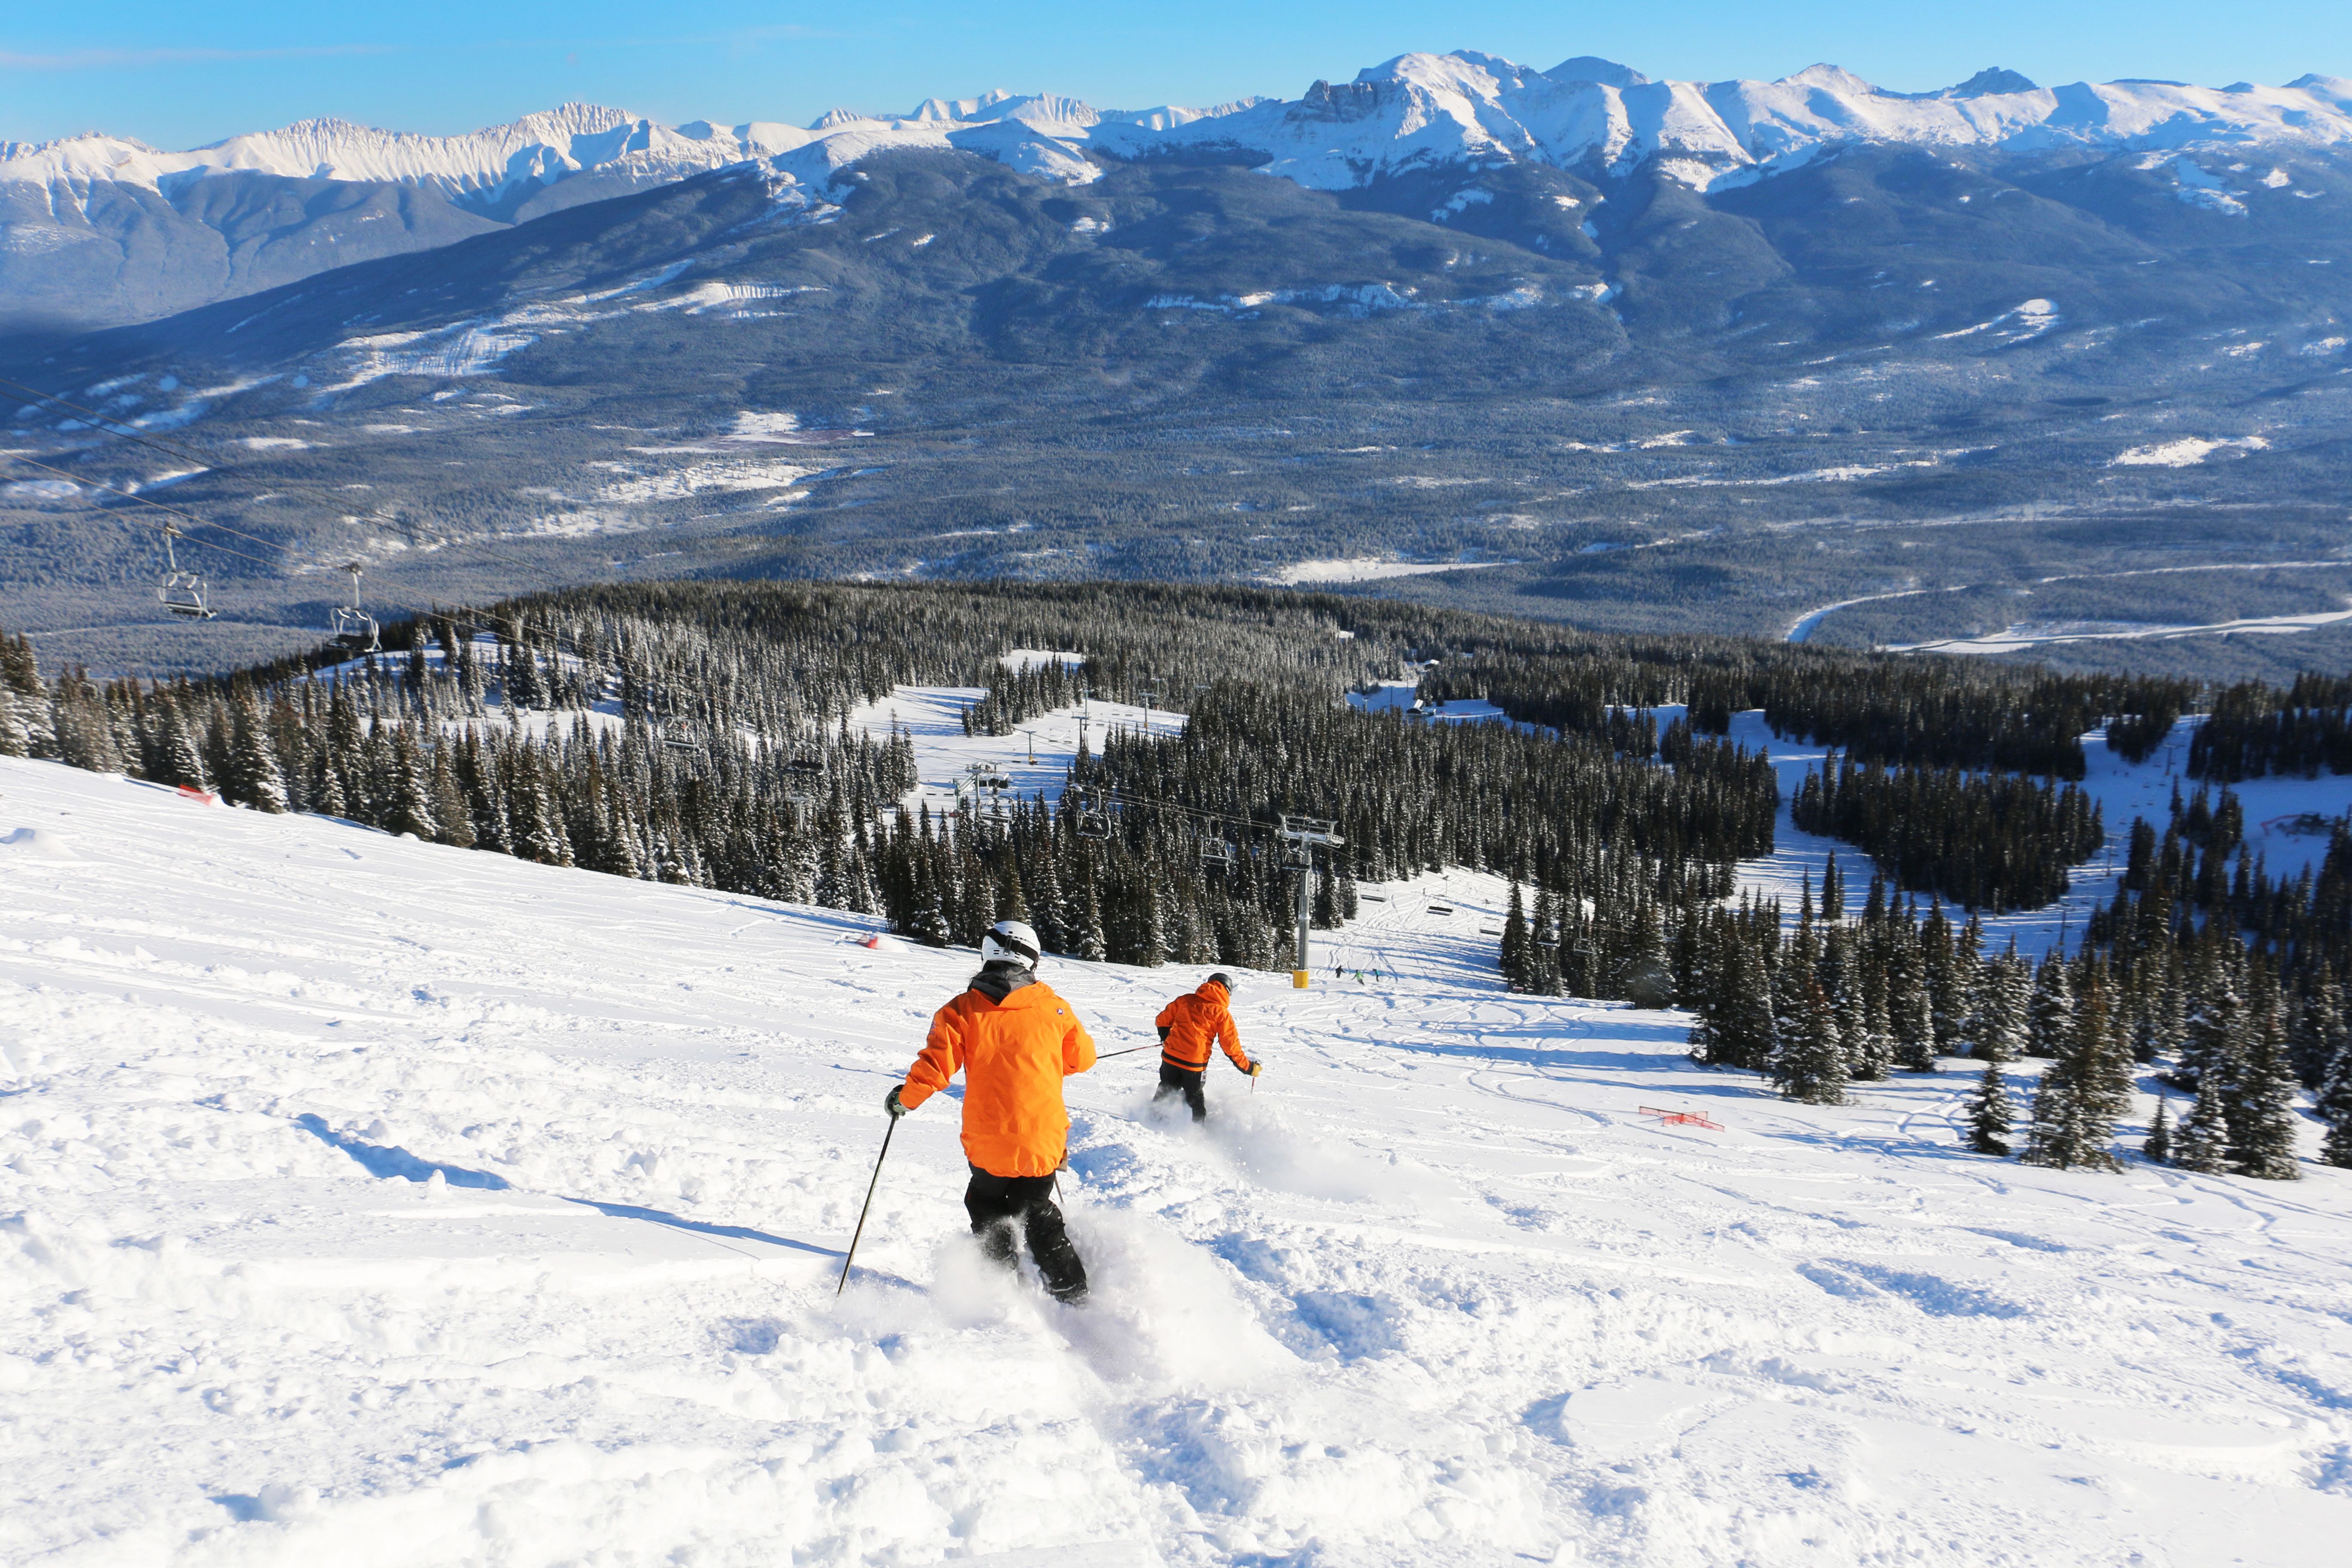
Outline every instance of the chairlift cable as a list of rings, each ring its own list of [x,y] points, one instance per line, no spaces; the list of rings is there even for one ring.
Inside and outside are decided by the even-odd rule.
[[[136,522],[117,509],[92,507],[88,510],[134,529],[152,527],[160,534],[169,531],[175,531],[177,537],[202,544],[206,548],[222,552],[274,570],[278,570],[278,563],[269,562],[210,540],[198,540],[185,531],[172,531],[167,529],[167,525]],[[187,518],[198,527],[211,528],[215,526],[183,511],[148,500],[132,492],[117,490],[90,481],[76,480],[133,501],[140,501],[183,518]],[[26,462],[51,472],[64,472],[11,453],[0,452],[0,457],[10,457],[20,462]],[[241,534],[237,537],[251,537]]]
[[[0,451],[1,456],[62,478],[73,483],[171,513],[194,527],[222,531],[270,549],[281,548],[270,542],[203,518],[180,508],[130,490],[125,490],[14,452]],[[212,541],[200,541],[211,548],[226,550]],[[257,557],[246,555],[242,558],[259,561]],[[104,512],[110,509],[92,508]],[[273,563],[259,562],[268,566]]]
[[[204,463],[206,471],[215,471],[217,459],[192,448],[156,439],[117,417],[83,406],[58,395],[45,393],[1,375],[0,387],[15,388],[38,403],[48,402],[82,416],[103,433],[128,440],[184,461]],[[302,479],[284,481],[278,489],[303,494],[341,510],[352,505],[348,497],[319,488]],[[461,541],[459,544],[528,572],[543,573],[548,569],[506,554],[476,541]],[[415,525],[393,514],[376,513],[370,520],[389,523],[407,533],[411,545],[421,547],[423,542]]]
[[[223,523],[203,518],[179,507],[12,452],[0,452],[1,456],[60,477],[83,487],[162,511],[195,528],[222,532],[278,551],[285,548]],[[283,576],[285,563],[266,560],[208,538],[202,538],[169,524],[147,524],[167,537],[175,536],[254,563]],[[382,594],[378,601],[417,617],[436,617],[496,635],[499,628],[461,619],[447,612],[425,609]],[[141,527],[117,509],[96,507],[87,509],[134,528]],[[577,648],[565,649],[578,658]]]
[[[273,549],[284,548],[234,528],[199,517],[184,509],[73,473],[13,452],[0,452],[3,456],[92,489],[164,512],[195,528],[223,532]],[[176,537],[248,562],[282,575],[286,570],[283,562],[272,562],[166,523],[135,522],[120,509],[97,506],[85,509],[134,529],[151,527],[166,538]],[[467,619],[448,611],[424,608],[380,593],[378,602],[420,619],[442,619],[471,630],[499,635],[500,628]],[[580,658],[577,647],[564,647],[565,640],[559,635],[554,638],[560,649]]]
[[[180,507],[13,452],[0,452],[3,456],[89,489],[159,510],[184,521],[193,528],[222,532],[275,550],[288,548],[217,521],[204,518]],[[379,602],[418,618],[438,618],[470,630],[501,635],[501,628],[439,609],[426,609],[379,592]],[[261,566],[285,576],[285,563],[269,561],[181,530],[177,536]],[[116,509],[95,507],[88,509],[133,527],[140,527]],[[558,649],[581,658],[580,649],[558,633],[551,634]],[[168,524],[150,524],[160,531],[167,531]]]
[[[79,486],[166,513],[197,529],[226,533],[268,549],[284,551],[286,547],[173,505],[14,452],[0,451],[0,455]],[[168,557],[170,540],[176,537],[253,563],[281,576],[287,574],[284,561],[268,561],[209,538],[201,538],[168,523],[140,524],[118,509],[96,506],[86,509],[132,528],[152,527],[165,540]],[[415,620],[439,620],[471,632],[487,632],[495,637],[504,635],[503,629],[445,610],[425,608],[378,591],[378,603],[406,614]],[[175,449],[134,434],[129,437],[185,460],[203,461],[203,455]],[[578,658],[583,657],[577,646],[558,632],[550,633],[556,650]],[[361,652],[359,657],[380,651],[380,630],[369,639],[373,646]],[[63,399],[51,398],[61,406],[89,413]],[[400,518],[383,518],[397,526],[405,526]],[[0,385],[22,386],[3,376]],[[328,634],[338,638],[354,634],[340,631]],[[344,607],[338,606],[336,613],[340,621]],[[413,542],[416,540],[414,529],[408,529]],[[285,488],[306,489],[299,485]]]

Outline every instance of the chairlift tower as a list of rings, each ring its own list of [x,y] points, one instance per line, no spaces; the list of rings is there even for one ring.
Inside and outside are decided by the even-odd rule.
[[[976,762],[967,767],[974,820],[1002,821],[1005,816],[1001,795],[1012,786],[1012,779],[1001,767],[992,763]]]
[[[1279,837],[1286,846],[1286,855],[1298,870],[1297,922],[1293,973],[1294,989],[1307,989],[1309,985],[1309,944],[1314,880],[1313,846],[1321,845],[1329,849],[1343,845],[1346,840],[1335,831],[1335,821],[1287,815],[1282,817]]]

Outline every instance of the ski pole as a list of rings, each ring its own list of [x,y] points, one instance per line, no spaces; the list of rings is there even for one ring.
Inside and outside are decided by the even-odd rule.
[[[1098,1054],[1097,1061],[1107,1060],[1111,1058],[1142,1051],[1161,1048],[1155,1044],[1128,1048],[1114,1052]]]
[[[878,1179],[879,1173],[893,1134],[898,1118],[894,1116],[890,1120],[876,1164],[851,1246],[845,1257],[844,1268],[836,1289],[837,1300],[845,1289],[846,1281],[862,1233]]]

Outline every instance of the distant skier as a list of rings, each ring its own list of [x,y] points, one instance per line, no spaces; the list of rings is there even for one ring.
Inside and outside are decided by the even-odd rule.
[[[1051,1194],[1055,1171],[1065,1163],[1069,1120],[1063,1097],[1063,1078],[1092,1068],[1097,1059],[1093,1042],[1067,1003],[1034,975],[1042,951],[1035,931],[1024,922],[1005,920],[993,927],[982,940],[982,966],[961,993],[934,1014],[926,1045],[899,1085],[889,1089],[885,1106],[895,1120],[947,1088],[959,1069],[966,1073],[961,1139],[971,1171],[964,1205],[987,1257],[1010,1268],[1015,1258],[1014,1222],[1019,1222],[1049,1294],[1069,1305],[1083,1301],[1088,1290],[1086,1271]]]
[[[1206,1120],[1203,1083],[1213,1045],[1221,1047],[1238,1069],[1255,1079],[1264,1065],[1244,1053],[1230,1008],[1233,980],[1222,972],[1213,974],[1193,992],[1176,997],[1162,1009],[1155,1021],[1163,1049],[1155,1103],[1181,1095],[1196,1123]]]

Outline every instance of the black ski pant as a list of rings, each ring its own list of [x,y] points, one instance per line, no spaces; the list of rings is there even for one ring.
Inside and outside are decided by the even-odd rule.
[[[989,1173],[973,1165],[964,1200],[973,1233],[980,1238],[985,1254],[992,1260],[1010,1268],[1015,1260],[1013,1224],[1018,1220],[1025,1230],[1028,1247],[1050,1295],[1070,1304],[1084,1300],[1088,1287],[1082,1260],[1068,1237],[1063,1215],[1051,1196],[1054,1176],[1006,1177]]]
[[[1180,1067],[1163,1059],[1160,1067],[1159,1086],[1154,1096],[1154,1104],[1181,1095],[1190,1109],[1194,1122],[1205,1122],[1206,1111],[1203,1086],[1206,1068],[1193,1069]]]

